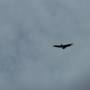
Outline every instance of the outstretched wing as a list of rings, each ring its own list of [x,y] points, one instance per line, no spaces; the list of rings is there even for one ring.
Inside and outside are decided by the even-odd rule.
[[[73,45],[73,43],[64,45],[63,46],[62,48],[64,49]]]
[[[53,45],[53,47],[61,48],[61,45]]]
[[[65,47],[68,47],[73,45],[73,43],[65,45]]]

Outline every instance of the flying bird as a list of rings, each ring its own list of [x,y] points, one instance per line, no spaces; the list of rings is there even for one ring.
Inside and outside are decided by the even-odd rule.
[[[61,48],[64,49],[73,45],[73,43],[69,43],[71,44],[67,44],[63,45],[65,44],[57,45],[53,45],[53,47]]]

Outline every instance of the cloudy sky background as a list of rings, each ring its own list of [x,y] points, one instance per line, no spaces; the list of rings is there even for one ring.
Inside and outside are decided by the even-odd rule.
[[[88,0],[0,0],[0,90],[26,90],[26,88],[32,90],[45,89],[48,90],[56,90],[57,87],[60,90],[76,90],[83,90],[90,89],[90,70],[89,72],[90,66],[90,39],[90,1]],[[52,47],[53,44],[70,43],[73,42],[74,44],[73,46],[68,48],[65,50],[59,49]]]

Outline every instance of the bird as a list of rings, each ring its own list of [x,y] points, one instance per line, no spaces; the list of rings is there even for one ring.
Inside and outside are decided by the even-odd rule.
[[[74,44],[72,43],[68,44],[64,44],[58,45],[53,45],[53,47],[65,49],[68,47],[72,46]]]

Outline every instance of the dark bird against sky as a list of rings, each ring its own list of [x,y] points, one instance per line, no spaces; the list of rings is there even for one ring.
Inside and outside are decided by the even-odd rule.
[[[53,47],[61,48],[64,49],[73,45],[73,43],[69,43],[71,44],[67,44],[63,45],[65,44],[57,45],[53,45]]]

